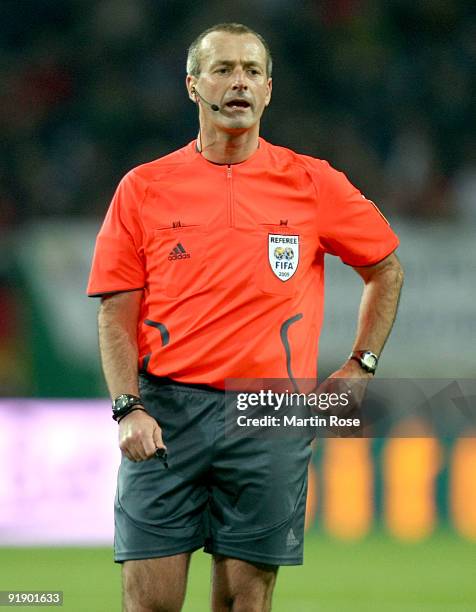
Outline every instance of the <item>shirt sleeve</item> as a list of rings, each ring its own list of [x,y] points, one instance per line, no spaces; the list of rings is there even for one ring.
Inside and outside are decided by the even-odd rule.
[[[394,251],[399,245],[398,238],[383,215],[374,203],[363,196],[359,190],[353,186],[344,174],[331,167],[328,163],[323,161],[318,181],[319,231],[320,242],[325,252],[340,257],[344,263],[353,266],[366,266],[378,263]]]
[[[87,294],[91,297],[97,297],[105,294],[140,289],[145,286],[145,273],[143,257],[143,234],[139,215],[140,207],[145,195],[145,187],[135,175],[133,170],[121,180],[112,200],[101,228],[97,237],[87,290]]]

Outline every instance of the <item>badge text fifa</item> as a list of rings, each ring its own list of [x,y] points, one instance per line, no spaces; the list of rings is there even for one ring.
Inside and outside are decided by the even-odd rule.
[[[268,234],[268,253],[269,261],[272,271],[280,280],[284,282],[290,279],[295,273],[298,267],[299,261],[299,235],[272,234]]]

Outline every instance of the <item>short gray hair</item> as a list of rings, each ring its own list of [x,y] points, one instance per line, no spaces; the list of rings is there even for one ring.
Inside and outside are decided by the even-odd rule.
[[[271,78],[272,70],[272,59],[269,47],[264,38],[258,33],[243,24],[235,23],[222,23],[213,26],[204,31],[193,41],[188,50],[187,61],[186,66],[187,74],[197,77],[200,75],[201,44],[204,38],[209,34],[213,32],[226,32],[239,35],[250,34],[255,36],[261,43],[265,49],[266,53],[266,64],[267,76]]]

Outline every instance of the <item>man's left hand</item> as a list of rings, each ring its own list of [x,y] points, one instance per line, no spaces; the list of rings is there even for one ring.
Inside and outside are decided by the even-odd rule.
[[[362,416],[361,408],[366,392],[368,381],[373,378],[373,374],[365,371],[355,359],[349,359],[336,371],[329,376],[318,388],[318,393],[336,394],[340,396],[345,393],[349,400],[344,409],[341,403],[339,407],[333,408],[333,413],[340,417],[347,417],[351,416],[360,417]],[[350,433],[346,430],[339,434],[346,438]]]

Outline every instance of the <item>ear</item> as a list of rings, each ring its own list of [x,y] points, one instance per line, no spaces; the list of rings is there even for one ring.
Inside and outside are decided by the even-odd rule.
[[[195,92],[196,77],[193,76],[188,74],[186,77],[186,86],[190,100],[195,103],[197,103],[197,96]]]
[[[266,96],[265,99],[265,107],[266,107],[270,104],[272,91],[272,78],[269,78],[267,84],[268,91]]]

